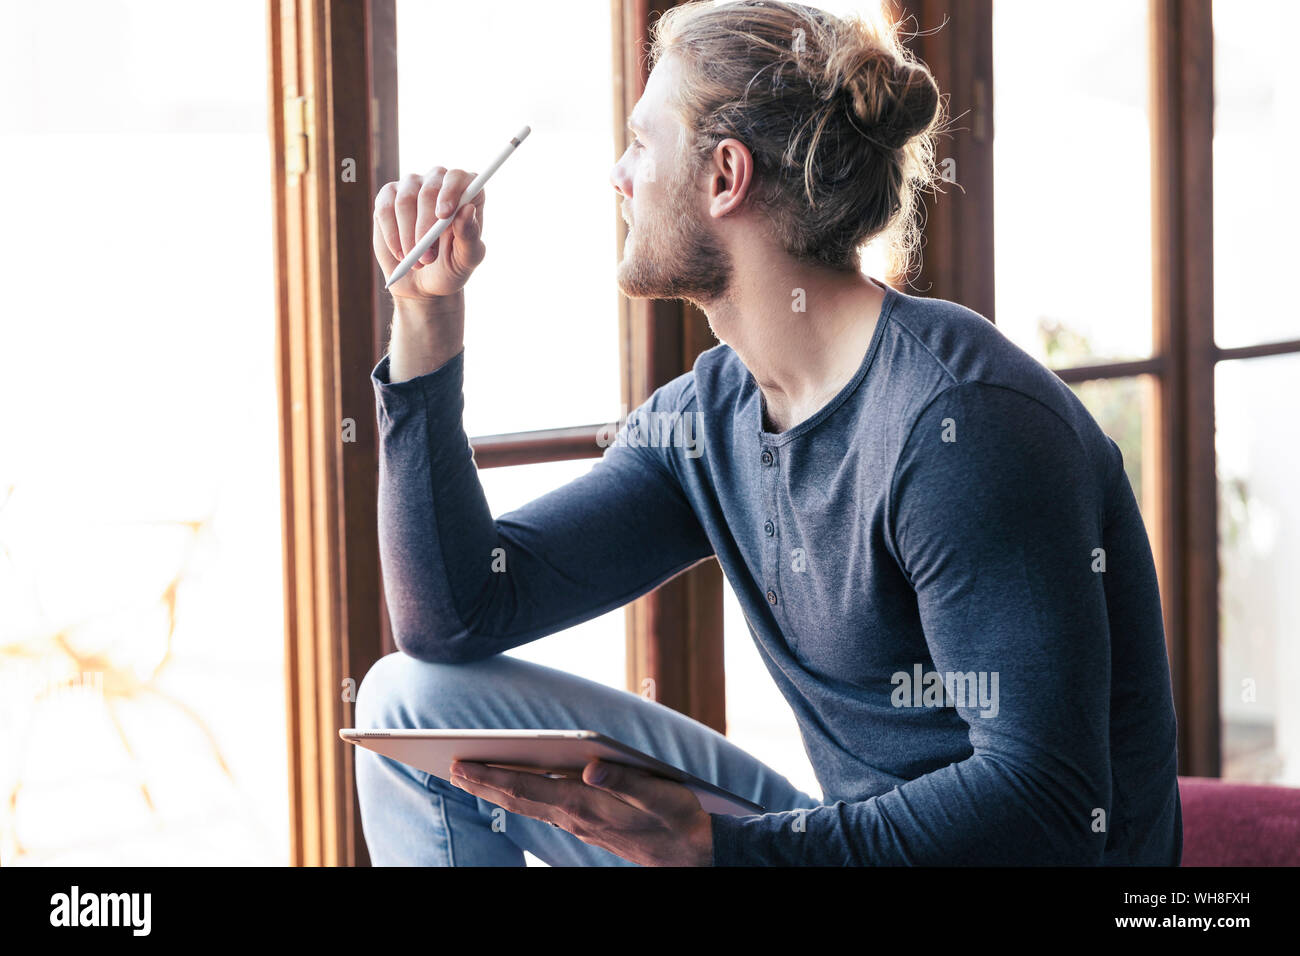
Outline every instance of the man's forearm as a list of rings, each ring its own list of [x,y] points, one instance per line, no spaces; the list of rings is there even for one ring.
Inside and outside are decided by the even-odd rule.
[[[446,298],[428,299],[394,297],[394,310],[389,348],[390,360],[390,381],[394,383],[408,380],[435,370],[457,355],[464,348],[464,294],[462,290]]]

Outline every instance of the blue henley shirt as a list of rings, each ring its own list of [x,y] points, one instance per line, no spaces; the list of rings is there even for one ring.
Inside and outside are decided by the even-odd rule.
[[[826,803],[814,809],[712,818],[715,865],[1044,864],[1179,865],[1182,846],[1175,721],[1156,574],[1146,531],[1118,448],[1064,383],[977,313],[952,301],[917,297],[889,286],[870,345],[855,376],[816,414],[780,434],[766,431],[761,391],[732,348],[718,344],[634,411],[589,473],[493,520],[463,426],[463,351],[434,371],[394,385],[386,355],[372,372],[380,434],[379,527],[383,577],[395,641],[402,652],[426,661],[465,662],[494,655],[620,607],[702,560],[715,556],[738,597],[765,665],[793,710]],[[503,554],[509,573],[493,573],[493,556]]]

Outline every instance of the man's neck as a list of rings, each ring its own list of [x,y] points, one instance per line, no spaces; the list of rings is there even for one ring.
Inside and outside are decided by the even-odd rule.
[[[753,270],[747,282],[738,282],[725,301],[710,304],[706,311],[715,336],[734,350],[760,387],[765,413],[764,429],[777,432],[789,430],[824,407],[853,377],[861,365],[874,332],[886,289],[864,274],[832,272],[801,267]]]

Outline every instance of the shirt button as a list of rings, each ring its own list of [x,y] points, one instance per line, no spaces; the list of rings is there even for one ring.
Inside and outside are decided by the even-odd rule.
[[[764,527],[764,531],[768,536],[772,536],[774,533],[774,524],[770,520],[765,522]]]
[[[763,465],[771,465],[773,460],[773,455],[769,450],[765,450],[762,452],[761,459]]]
[[[769,604],[774,605],[777,603],[777,595],[773,590],[769,589],[766,593],[767,601],[768,599]]]

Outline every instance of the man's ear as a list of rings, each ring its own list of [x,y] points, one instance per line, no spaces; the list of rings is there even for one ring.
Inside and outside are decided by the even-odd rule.
[[[721,218],[737,211],[742,207],[752,185],[754,166],[752,155],[746,145],[736,138],[727,138],[717,144],[711,157],[708,208],[709,214],[715,218]]]

